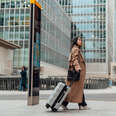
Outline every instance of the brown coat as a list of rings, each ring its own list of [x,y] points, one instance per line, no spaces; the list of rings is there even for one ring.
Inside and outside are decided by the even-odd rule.
[[[83,94],[84,83],[86,72],[86,66],[85,61],[83,57],[79,48],[77,48],[79,47],[75,45],[72,49],[69,57],[69,65],[71,66],[73,65],[79,67],[77,68],[81,70],[80,75],[80,80],[78,81],[73,82],[72,87],[71,85],[71,90],[65,100],[65,101],[72,102],[80,103],[82,102],[82,98]],[[70,83],[71,82],[67,81],[67,85],[70,85]]]

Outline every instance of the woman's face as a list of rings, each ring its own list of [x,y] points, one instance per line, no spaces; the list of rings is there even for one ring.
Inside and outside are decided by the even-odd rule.
[[[82,46],[82,39],[79,37],[77,41],[77,45]]]
[[[24,67],[22,67],[23,72],[24,71]]]

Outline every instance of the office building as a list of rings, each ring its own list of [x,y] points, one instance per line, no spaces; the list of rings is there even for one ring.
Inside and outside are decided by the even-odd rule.
[[[116,2],[115,0],[109,1],[111,0],[107,0],[107,5],[108,3],[107,9],[107,13],[108,11],[107,16],[107,39],[108,37],[107,42],[108,59],[108,70],[111,75],[112,80],[113,79],[116,79]]]
[[[66,15],[64,11],[61,7],[57,1],[51,0],[37,0],[42,6],[42,11],[41,24],[42,22],[41,29],[41,66],[44,67],[45,73],[47,75],[64,75],[67,67],[68,67],[68,59],[70,48],[70,39],[71,33],[70,35],[71,29],[71,22],[70,18]],[[18,45],[22,47],[22,49],[19,49],[15,50],[14,55],[13,65],[15,69],[20,69],[23,65],[28,67],[29,46],[30,24],[30,5],[29,0],[0,0],[0,38],[2,38],[5,40],[9,41]]]
[[[83,55],[85,58],[87,66],[87,73],[89,77],[92,75],[98,75],[102,76],[107,77],[109,72],[108,70],[108,66],[107,47],[107,41],[108,37],[106,36],[107,28],[107,21],[108,21],[106,16],[107,14],[107,9],[108,3],[107,5],[106,0],[56,0],[59,2],[66,12],[72,19],[72,39],[76,37],[77,36],[82,36],[83,40],[84,47],[82,49]]]

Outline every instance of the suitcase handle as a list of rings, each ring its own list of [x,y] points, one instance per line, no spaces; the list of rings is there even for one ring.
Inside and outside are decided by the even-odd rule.
[[[59,103],[63,97],[64,96],[64,92],[60,97],[58,101],[57,102]]]

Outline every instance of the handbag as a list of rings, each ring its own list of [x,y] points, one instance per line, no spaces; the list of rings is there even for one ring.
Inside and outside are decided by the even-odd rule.
[[[70,81],[79,81],[80,79],[80,70],[77,72],[74,67],[73,70],[68,69],[70,70],[68,70],[67,80]]]

